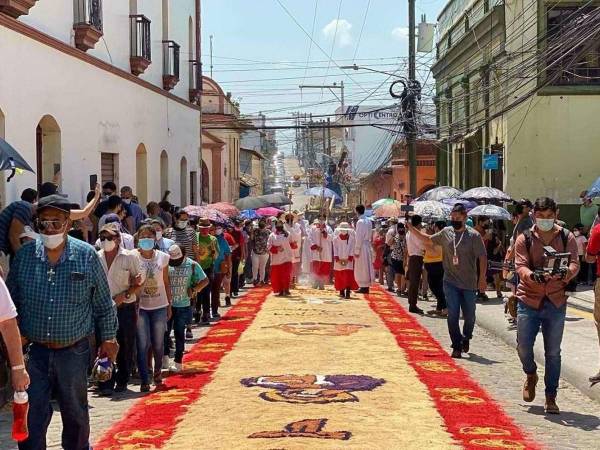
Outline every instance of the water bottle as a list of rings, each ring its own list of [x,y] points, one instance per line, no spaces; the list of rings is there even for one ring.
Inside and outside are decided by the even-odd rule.
[[[20,442],[25,441],[28,437],[28,413],[29,405],[27,392],[14,392],[13,413],[13,421],[12,436],[15,441]]]

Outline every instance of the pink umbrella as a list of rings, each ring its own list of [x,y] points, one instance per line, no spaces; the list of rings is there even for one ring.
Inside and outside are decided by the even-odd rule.
[[[401,205],[399,201],[395,203],[383,204],[374,210],[374,215],[381,218],[398,217],[401,215]]]
[[[255,210],[258,215],[265,217],[273,217],[282,212],[283,211],[279,209],[274,207],[263,207],[265,208],[260,208]]]
[[[199,206],[191,205],[184,208],[183,209],[187,214],[194,217],[203,218],[207,218],[212,222],[217,223],[223,225],[231,225],[232,223],[228,216],[217,210],[206,206]]]
[[[224,202],[218,202],[216,203],[207,205],[207,208],[216,210],[224,214],[229,217],[235,217],[240,214],[240,210],[230,203]]]

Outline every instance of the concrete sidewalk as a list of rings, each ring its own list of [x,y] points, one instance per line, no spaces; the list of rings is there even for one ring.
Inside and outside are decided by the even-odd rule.
[[[594,295],[594,286],[585,286],[585,288],[579,287],[577,292],[573,293],[569,298],[568,302],[569,306],[591,313],[593,313],[594,303],[595,298]]]
[[[592,314],[581,307],[575,308],[569,305],[562,344],[562,377],[589,397],[600,402],[600,385],[591,388],[588,379],[591,375],[596,374],[600,365],[600,351],[597,334]],[[490,300],[477,305],[477,325],[497,336],[510,346],[516,349],[516,326],[508,322],[504,314],[504,306],[502,301],[494,298],[496,293],[489,292]],[[535,357],[539,367],[544,365],[544,355],[543,340],[540,332],[535,345]],[[585,291],[573,300],[584,306],[589,303],[593,306],[593,294],[591,300]],[[477,346],[475,337],[473,344]]]

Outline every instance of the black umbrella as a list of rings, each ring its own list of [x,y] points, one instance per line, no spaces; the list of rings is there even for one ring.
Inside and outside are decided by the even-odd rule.
[[[292,202],[286,195],[278,193],[270,194],[257,197],[257,198],[262,199],[267,202],[268,202],[268,206],[275,206],[273,207],[288,205],[292,204]]]
[[[260,197],[252,197],[248,196],[238,200],[233,204],[240,210],[250,210],[268,206],[271,206],[267,201]]]
[[[0,171],[8,170],[12,171],[11,175],[7,179],[9,182],[14,175],[16,169],[20,169],[29,171],[34,173],[34,171],[29,165],[23,157],[18,153],[16,149],[6,142],[4,139],[0,138]]]
[[[438,186],[440,187],[433,188],[425,192],[414,201],[441,201],[446,199],[459,198],[464,191],[448,186]]]

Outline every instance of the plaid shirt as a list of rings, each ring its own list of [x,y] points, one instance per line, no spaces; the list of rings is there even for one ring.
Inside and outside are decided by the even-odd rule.
[[[19,325],[22,334],[31,342],[68,346],[97,331],[100,341],[115,339],[117,328],[116,308],[111,297],[105,273],[93,247],[69,236],[67,243],[59,261],[54,267],[48,263],[45,249],[40,239],[23,246],[17,254],[11,266],[7,283],[18,312]]]

